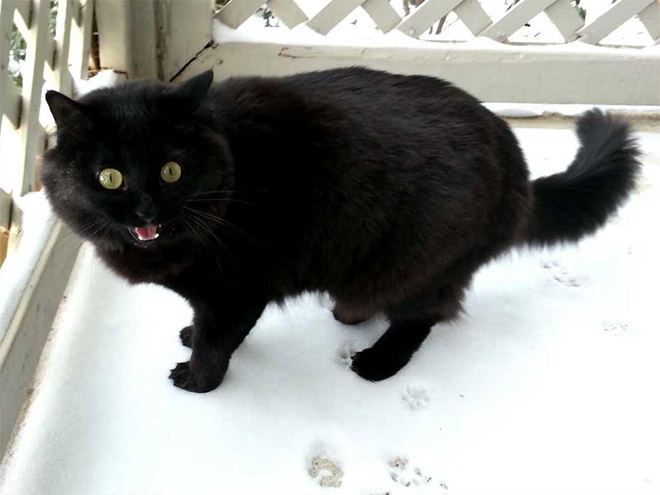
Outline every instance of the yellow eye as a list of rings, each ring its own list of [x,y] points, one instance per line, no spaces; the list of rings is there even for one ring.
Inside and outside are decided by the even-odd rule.
[[[181,176],[182,170],[180,165],[176,162],[171,161],[165,164],[161,169],[161,177],[165,182],[169,183],[173,183],[179,180]]]
[[[105,188],[111,190],[117,189],[122,185],[123,179],[121,172],[115,169],[111,168],[107,168],[102,170],[99,175],[98,179],[101,185]]]

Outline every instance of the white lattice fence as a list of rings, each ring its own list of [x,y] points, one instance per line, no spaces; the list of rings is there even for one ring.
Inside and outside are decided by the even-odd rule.
[[[587,43],[597,44],[616,29],[635,16],[641,21],[654,41],[660,40],[660,3],[656,0],[617,0],[609,9],[586,25],[583,19],[571,4],[571,0],[522,0],[500,18],[492,19],[486,12],[478,0],[426,0],[408,15],[403,17],[394,8],[389,0],[332,0],[310,18],[305,13],[296,0],[271,0],[266,4],[289,29],[303,23],[324,36],[356,9],[361,8],[371,17],[378,28],[385,33],[396,29],[414,38],[418,38],[441,19],[453,12],[465,25],[474,36],[483,36],[505,43],[514,33],[539,14],[544,13],[556,27],[566,42],[578,39]],[[262,0],[232,0],[217,15],[220,21],[236,29],[265,4]]]
[[[0,264],[7,253],[7,244],[14,245],[20,234],[21,214],[18,198],[37,186],[36,180],[38,157],[45,147],[47,136],[40,118],[48,112],[41,112],[44,89],[51,88],[71,95],[75,78],[86,78],[91,40],[93,5],[91,0],[0,0],[0,234]],[[0,272],[5,277],[0,282],[0,290],[21,294],[15,309],[11,308],[9,325],[0,329],[0,454],[4,451],[27,395],[40,354],[49,332],[77,251],[78,243],[58,222],[47,232],[44,246],[31,246],[40,249],[36,262],[31,266],[14,265],[29,274],[28,279],[20,283],[10,276],[11,270]],[[15,56],[9,65],[10,53],[24,50],[25,55],[20,72],[16,71]],[[20,260],[19,251],[5,259],[8,267]],[[18,46],[18,32],[25,43]],[[0,302],[10,304],[5,296]]]
[[[49,27],[55,11],[52,0],[0,0],[0,109],[1,113],[0,126],[0,227],[6,236],[11,223],[12,197],[22,195],[35,187],[37,157],[44,149],[46,134],[39,119],[44,85],[71,95],[73,78],[86,77],[90,43],[93,6],[91,0],[59,0],[56,5],[55,31],[54,36]],[[22,88],[10,79],[9,65],[10,44],[14,26],[25,41],[26,49],[21,71]]]

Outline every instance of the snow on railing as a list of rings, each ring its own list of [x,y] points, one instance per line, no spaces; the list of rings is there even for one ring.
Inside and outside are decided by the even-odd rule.
[[[46,203],[40,195],[23,195],[39,188],[37,176],[38,158],[47,145],[48,137],[44,128],[52,123],[48,110],[42,103],[45,90],[52,88],[71,96],[75,81],[86,78],[92,37],[93,0],[0,0],[0,234],[0,265],[9,251],[13,251],[0,270],[0,394],[0,457],[7,446],[29,391],[37,364],[68,280],[79,243],[59,222],[54,222],[41,205]],[[13,250],[20,237],[20,249]]]
[[[378,29],[384,33],[396,30],[416,39],[430,31],[440,34],[450,26],[445,21],[451,14],[460,20],[473,36],[482,36],[501,42],[511,42],[513,35],[540,14],[544,14],[566,43],[576,40],[591,44],[598,44],[624,24],[635,17],[641,22],[653,42],[660,40],[660,3],[656,0],[618,0],[603,10],[594,18],[585,23],[584,12],[575,0],[518,0],[500,1],[501,7],[509,7],[494,17],[486,11],[489,0],[427,0],[421,1],[385,0],[331,0],[310,16],[305,12],[324,2],[311,3],[305,0],[230,0],[218,13],[216,17],[225,24],[235,29],[247,21],[257,10],[265,7],[287,27],[291,29],[303,23],[324,36],[345,20],[357,9],[365,11]]]
[[[91,0],[0,0],[0,223],[0,264],[5,256],[10,227],[19,220],[16,212],[12,212],[12,197],[17,197],[37,188],[36,172],[38,156],[44,149],[47,137],[43,125],[41,102],[45,88],[54,89],[70,95],[73,88],[73,80],[86,77],[91,39],[93,5]]]

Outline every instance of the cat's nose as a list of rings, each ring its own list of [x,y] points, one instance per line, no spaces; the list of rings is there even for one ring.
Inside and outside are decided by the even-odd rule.
[[[138,217],[148,223],[152,221],[157,215],[159,211],[158,207],[153,200],[148,194],[142,194],[139,199],[136,207],[135,212]]]

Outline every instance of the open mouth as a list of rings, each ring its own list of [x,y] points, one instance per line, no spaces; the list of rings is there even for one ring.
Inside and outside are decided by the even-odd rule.
[[[159,233],[160,225],[148,225],[141,227],[128,227],[129,231],[133,237],[137,240],[141,242],[148,242],[153,241],[159,237]]]

